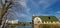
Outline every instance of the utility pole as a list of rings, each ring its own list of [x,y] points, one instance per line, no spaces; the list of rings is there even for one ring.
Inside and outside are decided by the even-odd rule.
[[[6,14],[9,8],[12,3],[11,1],[13,0],[5,0],[5,4],[2,5],[2,9],[0,11],[0,26],[2,23],[2,19],[5,14],[5,12]],[[3,28],[4,28],[4,26],[5,22],[2,27]]]

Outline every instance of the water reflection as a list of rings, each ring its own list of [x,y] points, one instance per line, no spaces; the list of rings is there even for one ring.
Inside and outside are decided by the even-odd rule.
[[[32,26],[17,26],[14,28],[32,28]]]
[[[5,28],[32,28],[32,26],[8,26]]]

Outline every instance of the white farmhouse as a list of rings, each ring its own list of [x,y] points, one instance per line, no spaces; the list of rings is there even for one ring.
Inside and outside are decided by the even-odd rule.
[[[6,20],[7,23],[14,24],[18,24],[18,20]]]

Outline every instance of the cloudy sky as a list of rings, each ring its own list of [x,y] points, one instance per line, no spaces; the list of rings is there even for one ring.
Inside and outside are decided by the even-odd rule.
[[[15,17],[13,17],[20,20],[18,21],[27,22],[31,22],[32,20],[32,15],[41,16],[56,16],[59,20],[60,18],[60,0],[14,0],[14,2],[12,3],[14,3],[12,8],[11,8],[14,13]],[[12,12],[11,11],[11,13],[12,13]]]

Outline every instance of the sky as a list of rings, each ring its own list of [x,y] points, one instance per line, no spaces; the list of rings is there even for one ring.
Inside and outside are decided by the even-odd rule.
[[[33,15],[38,16],[56,16],[60,21],[60,0],[13,0],[13,6],[12,4],[13,8],[12,6],[11,11],[14,11],[9,13],[11,13],[11,15],[15,15],[11,18],[15,17],[13,18],[15,18],[22,22],[32,22],[32,17]],[[13,12],[14,12],[14,13],[13,14]]]

